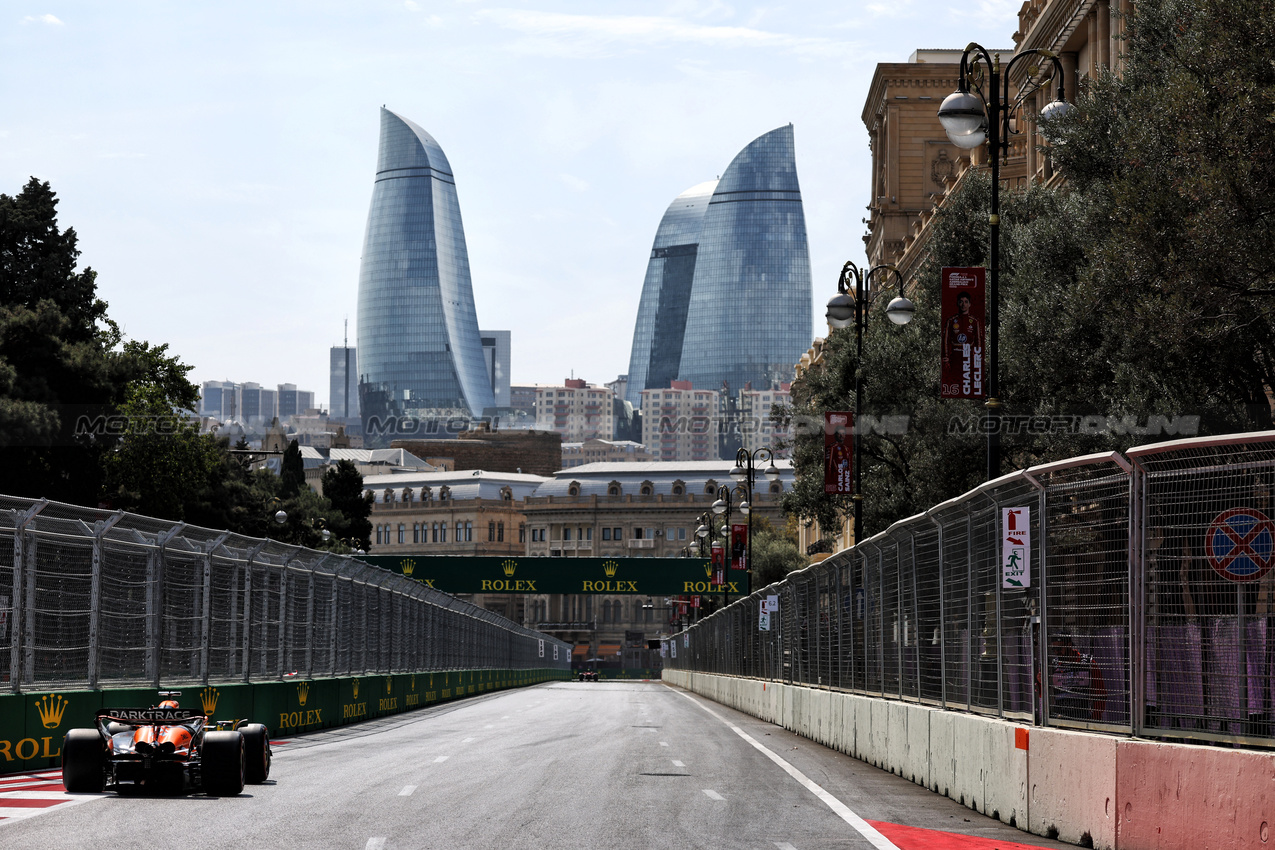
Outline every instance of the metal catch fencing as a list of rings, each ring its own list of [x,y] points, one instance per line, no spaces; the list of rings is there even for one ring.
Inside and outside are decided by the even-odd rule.
[[[1275,745],[1275,528],[1271,503],[1275,485],[1275,431],[1151,444],[1125,452],[1090,455],[1012,473],[894,525],[882,533],[734,603],[674,637],[665,663],[672,668],[798,683],[1005,717],[1024,722],[1184,740]]]
[[[276,680],[292,674],[302,677],[475,669],[569,668],[570,646],[430,587],[350,557],[119,512],[0,496],[0,680],[15,694],[23,689]]]

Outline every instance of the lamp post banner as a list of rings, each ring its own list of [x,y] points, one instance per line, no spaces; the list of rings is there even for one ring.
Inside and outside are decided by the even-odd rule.
[[[749,528],[747,524],[731,524],[731,538],[732,569],[742,571],[748,569],[747,557]]]
[[[985,328],[986,269],[982,267],[959,268],[945,267],[941,273],[941,398],[985,398],[986,349]]]
[[[854,493],[853,467],[853,451],[847,440],[847,436],[853,433],[854,421],[854,414],[850,412],[826,412],[824,444],[825,458],[825,472],[824,485],[826,494],[839,494],[850,495]]]
[[[725,568],[725,547],[720,543],[714,543],[711,548],[711,558],[714,570],[712,578],[713,582],[720,585],[724,582]]]

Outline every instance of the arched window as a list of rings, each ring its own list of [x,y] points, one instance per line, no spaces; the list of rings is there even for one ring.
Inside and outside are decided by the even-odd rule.
[[[422,542],[420,538],[420,530],[421,528],[420,523],[413,523],[413,543],[418,543]]]
[[[504,521],[497,522],[497,542],[504,542]]]
[[[705,483],[704,493],[707,495],[715,495],[718,487],[716,480],[710,479]]]
[[[404,503],[411,504],[413,501],[414,493],[411,487],[405,487],[402,492],[401,499]]]
[[[568,491],[568,495],[572,497],[577,497],[580,495],[581,489],[580,485],[578,481],[573,481],[569,484]]]
[[[386,504],[392,504],[394,501],[394,492],[391,488],[386,488],[383,493],[383,502]]]
[[[640,487],[640,495],[646,497],[652,496],[654,491],[652,482],[648,481],[643,481]]]
[[[431,542],[435,543],[439,542],[438,527],[438,523],[433,523],[431,530]]]
[[[682,496],[685,492],[685,485],[683,481],[677,480],[672,485],[671,491],[674,496]]]
[[[439,543],[447,543],[447,530],[448,526],[446,521],[439,523]]]
[[[440,488],[439,497],[440,501],[447,501],[450,497],[451,491],[449,486],[444,485]]]
[[[769,493],[782,493],[782,483],[779,481],[774,481],[769,483]]]
[[[618,497],[622,495],[622,487],[618,481],[613,481],[608,484],[607,495],[610,497]]]
[[[500,493],[501,499],[505,501],[512,501],[513,497],[512,490],[510,487],[506,486],[501,488]]]
[[[401,544],[406,542],[405,533],[405,523],[399,523],[398,527],[397,542]]]

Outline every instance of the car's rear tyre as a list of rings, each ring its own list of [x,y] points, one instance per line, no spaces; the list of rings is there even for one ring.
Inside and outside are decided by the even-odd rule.
[[[201,762],[202,780],[204,791],[211,796],[235,796],[243,792],[245,775],[245,748],[243,735],[238,731],[212,731],[204,734]]]
[[[95,729],[71,729],[66,734],[62,749],[62,762],[63,784],[66,790],[73,793],[99,793],[103,791],[105,779],[106,745],[100,733]]]
[[[247,784],[263,784],[269,776],[272,757],[268,729],[264,724],[247,724],[239,729],[244,739],[245,755],[245,780]]]

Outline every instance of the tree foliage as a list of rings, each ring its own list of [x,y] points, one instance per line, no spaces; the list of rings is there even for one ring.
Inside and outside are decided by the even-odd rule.
[[[1071,456],[1187,435],[1222,433],[1271,428],[1270,390],[1275,381],[1275,162],[1266,152],[1275,124],[1275,5],[1269,0],[1146,0],[1130,23],[1129,58],[1123,77],[1101,76],[1083,91],[1072,114],[1047,128],[1056,143],[1048,152],[1068,179],[1062,187],[1001,191],[1000,391],[1008,416],[1033,416],[1047,427],[1002,435],[1002,471]],[[853,329],[832,331],[825,347],[825,367],[809,371],[793,386],[793,408],[779,414],[799,426],[792,450],[798,483],[785,497],[785,508],[805,521],[834,529],[851,508],[849,497],[828,497],[822,493],[822,412],[853,409],[854,370],[863,376],[868,433],[862,437],[865,531],[868,535],[979,484],[985,477],[985,437],[970,427],[983,414],[975,402],[938,399],[940,268],[988,264],[990,180],[985,172],[971,172],[938,211],[929,228],[928,257],[916,278],[915,319],[900,329],[869,309],[862,364],[856,361]]]

